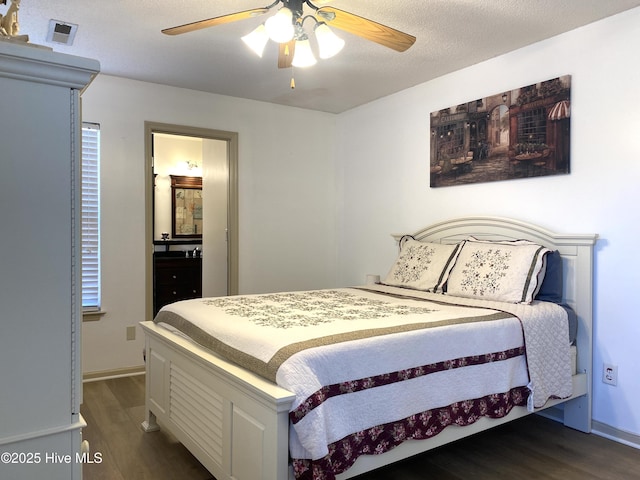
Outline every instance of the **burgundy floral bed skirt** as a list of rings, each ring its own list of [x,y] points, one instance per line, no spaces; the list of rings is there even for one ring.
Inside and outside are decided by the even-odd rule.
[[[529,390],[525,387],[516,387],[505,393],[493,394],[482,398],[453,403],[447,406],[416,414],[402,420],[378,426],[352,434],[330,445],[328,455],[318,460],[292,459],[295,477],[301,480],[334,480],[335,476],[349,469],[360,456],[381,454],[390,450],[407,440],[421,440],[430,438],[438,434],[450,425],[466,426],[472,424],[482,417],[499,418],[506,416],[514,406],[526,406]]]

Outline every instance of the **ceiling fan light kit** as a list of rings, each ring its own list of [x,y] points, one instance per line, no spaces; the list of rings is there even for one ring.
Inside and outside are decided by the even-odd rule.
[[[303,26],[306,20],[311,19],[315,22],[313,31],[317,44],[320,58],[325,59],[333,57],[343,49],[345,41],[337,36],[330,27],[339,29],[400,52],[406,51],[417,40],[414,36],[354,14],[328,6],[317,7],[309,0],[275,0],[272,4],[265,7],[252,9],[199,21],[162,30],[166,35],[176,35],[214,26],[263,15],[282,2],[282,7],[272,16],[250,33],[242,37],[243,42],[261,58],[269,39],[279,44],[278,68],[313,66],[317,61],[312,50],[308,35]],[[305,5],[315,12],[310,15],[304,15],[303,9]]]
[[[286,43],[292,40],[295,34],[295,29],[293,19],[293,13],[288,7],[283,7],[273,16],[266,20],[265,27],[270,39],[277,43]]]
[[[296,13],[286,6],[279,9],[277,13],[250,33],[242,38],[251,49],[261,57],[268,39],[280,44],[287,44],[294,41],[292,62],[285,62],[285,66],[291,66],[303,68],[315,65],[317,61],[312,50],[308,35],[303,28],[303,23],[308,19],[312,19],[316,22],[314,28],[314,34],[317,42],[320,58],[325,59],[329,58],[340,52],[344,46],[345,42],[332,32],[324,21],[320,22],[313,15],[302,16],[302,4]]]
[[[341,51],[345,44],[345,41],[339,37],[332,31],[330,29],[325,22],[320,22],[315,25],[314,30],[319,49],[319,54],[320,58],[325,59],[331,58]]]
[[[241,38],[244,43],[253,51],[260,57],[262,57],[265,47],[269,40],[269,35],[266,29],[265,24],[261,24],[254,30],[250,33],[242,37]]]
[[[301,68],[312,66],[317,63],[317,61],[312,51],[310,42],[307,36],[305,35],[296,41],[295,45],[294,54],[292,62],[292,66],[296,67]]]

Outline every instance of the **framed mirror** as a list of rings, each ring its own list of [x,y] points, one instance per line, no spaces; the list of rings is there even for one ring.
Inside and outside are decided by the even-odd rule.
[[[203,230],[202,177],[189,177],[185,176],[171,175],[172,227],[172,238],[201,238]]]

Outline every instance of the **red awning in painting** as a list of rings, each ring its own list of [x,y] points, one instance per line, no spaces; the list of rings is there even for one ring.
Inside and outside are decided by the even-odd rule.
[[[570,102],[566,99],[555,104],[549,111],[548,115],[548,119],[554,121],[565,119],[570,117]]]

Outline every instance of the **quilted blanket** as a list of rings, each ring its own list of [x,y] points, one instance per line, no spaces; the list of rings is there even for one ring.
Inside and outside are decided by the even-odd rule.
[[[501,416],[509,412],[493,397],[500,395],[514,397],[529,389],[528,408],[542,407],[549,397],[565,398],[571,395],[571,379],[568,330],[565,310],[553,304],[535,301],[532,305],[516,305],[456,298],[393,287],[379,285],[356,288],[187,300],[164,307],[154,321],[173,326],[204,346],[295,393],[296,398],[291,411],[290,453],[299,478],[331,478],[347,468],[359,454],[372,452],[350,450],[359,437],[400,421],[403,429],[418,415],[457,405],[473,410],[471,420],[477,415]],[[339,461],[334,457],[341,441],[343,445]],[[394,445],[378,441],[384,451]],[[406,438],[420,438],[421,432]],[[320,473],[313,471],[323,465]]]

